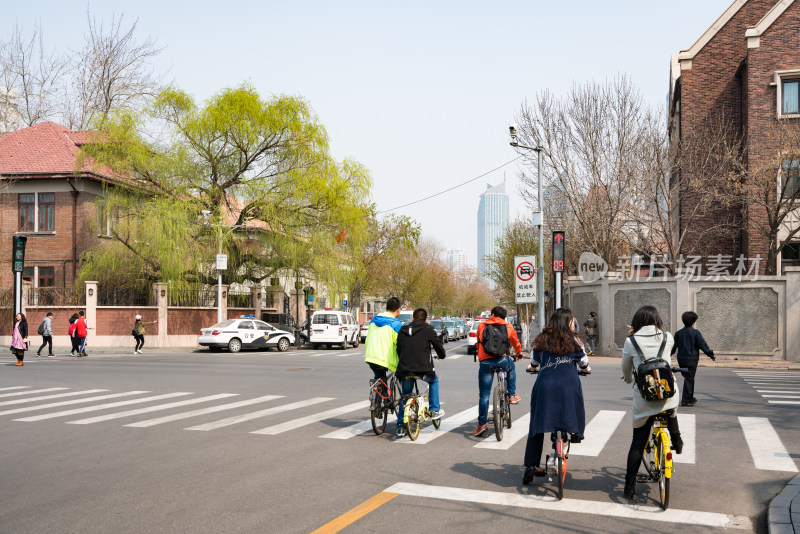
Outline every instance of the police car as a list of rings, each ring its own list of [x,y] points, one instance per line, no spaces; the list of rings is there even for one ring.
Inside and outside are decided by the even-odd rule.
[[[296,341],[292,333],[280,330],[265,322],[256,320],[254,315],[241,315],[236,318],[220,322],[208,328],[202,329],[197,343],[203,347],[207,347],[212,351],[218,351],[225,349],[232,353],[236,353],[243,349],[253,349],[276,348],[282,352],[287,350]]]

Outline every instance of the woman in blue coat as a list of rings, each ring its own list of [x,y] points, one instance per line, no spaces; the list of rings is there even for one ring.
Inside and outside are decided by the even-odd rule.
[[[545,476],[545,470],[540,467],[544,438],[544,434],[560,430],[573,434],[573,441],[579,441],[583,437],[585,426],[585,413],[582,389],[578,373],[578,368],[586,372],[590,370],[587,356],[583,348],[583,341],[574,331],[574,319],[571,309],[559,308],[552,315],[549,323],[533,341],[532,366],[539,367],[539,374],[532,391],[530,424],[524,460],[525,470],[522,483],[530,484],[534,476]]]

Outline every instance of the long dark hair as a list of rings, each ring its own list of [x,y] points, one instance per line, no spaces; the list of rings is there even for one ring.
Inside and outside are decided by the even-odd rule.
[[[580,350],[578,343],[583,340],[572,330],[572,325],[574,317],[570,308],[559,308],[551,315],[549,323],[544,327],[542,331],[535,339],[533,343],[533,349],[545,351],[555,354],[568,354]]]
[[[634,332],[635,333],[645,326],[654,326],[659,330],[663,331],[663,324],[659,314],[655,307],[647,305],[639,308],[632,319],[631,326]]]
[[[25,314],[21,312],[18,312],[18,316],[19,314],[21,318],[20,321],[20,323],[27,323],[27,320]],[[16,321],[16,317],[15,315],[15,319]]]

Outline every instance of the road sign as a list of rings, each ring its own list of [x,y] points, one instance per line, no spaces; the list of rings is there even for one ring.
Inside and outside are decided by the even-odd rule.
[[[552,267],[554,272],[564,272],[564,247],[565,235],[564,231],[553,231],[553,263]]]
[[[227,270],[227,255],[225,254],[217,254],[216,257],[216,269],[219,270]]]
[[[535,268],[536,260],[536,256],[515,256],[515,269],[514,273],[515,281],[515,300],[516,304],[532,303],[537,301],[536,294],[537,281]]]
[[[13,246],[12,263],[12,272],[23,272],[24,268],[24,262],[25,248],[27,240],[27,236],[13,236],[12,242]]]

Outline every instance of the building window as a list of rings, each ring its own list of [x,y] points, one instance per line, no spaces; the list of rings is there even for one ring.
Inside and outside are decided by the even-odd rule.
[[[782,194],[782,198],[795,198],[800,197],[800,158],[793,158],[782,161],[782,182],[781,180]]]
[[[113,230],[116,230],[117,224],[117,217],[105,205],[104,199],[99,199],[97,202],[98,224],[98,231],[99,235],[107,236],[111,236]]]
[[[38,267],[38,287],[53,287],[55,284],[55,271],[54,267]]]
[[[781,259],[783,264],[800,265],[800,242],[795,242],[791,243],[784,244],[781,254]]]
[[[35,194],[29,193],[25,193],[23,194],[19,194],[19,230],[32,232],[35,231]]]
[[[782,85],[782,114],[800,114],[800,79],[788,79],[781,81]]]
[[[38,193],[38,199],[39,203],[38,207],[39,211],[39,222],[38,231],[54,231],[54,220],[55,204],[54,193]]]
[[[23,270],[22,275],[22,279],[23,281],[27,281],[32,283],[34,278],[35,273],[34,272],[34,267],[24,267]]]

